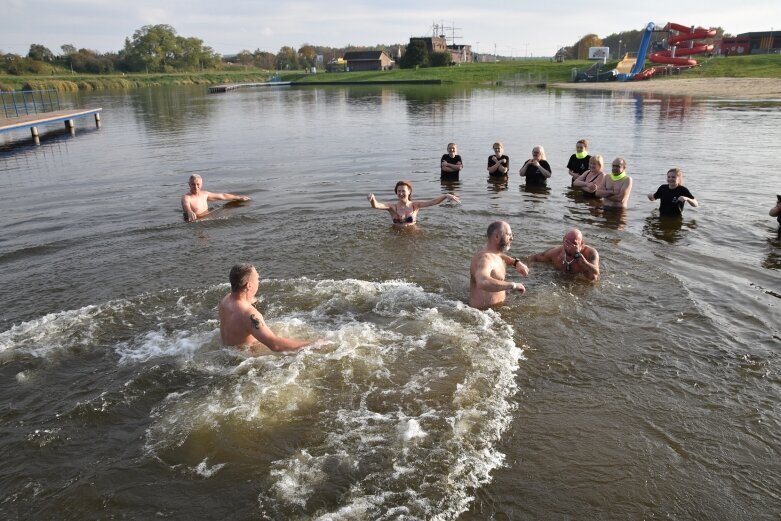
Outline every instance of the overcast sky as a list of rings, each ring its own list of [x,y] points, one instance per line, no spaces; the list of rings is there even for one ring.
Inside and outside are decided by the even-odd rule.
[[[26,55],[32,43],[42,44],[58,55],[63,43],[104,52],[121,50],[126,39],[144,25],[169,24],[182,36],[200,38],[218,53],[233,54],[245,49],[259,49],[275,53],[284,45],[298,48],[304,43],[333,46],[406,43],[410,36],[431,36],[433,23],[455,28],[456,43],[472,45],[476,51],[511,56],[552,56],[560,46],[572,44],[585,34],[594,32],[601,38],[620,31],[643,28],[651,21],[661,24],[671,21],[685,25],[720,26],[732,34],[753,31],[781,30],[781,3],[777,0],[711,0],[707,1],[671,0],[646,1],[608,0],[581,1],[563,0],[478,2],[461,0],[433,1],[408,0],[382,1],[333,0],[329,1],[267,0],[0,0],[0,51]]]

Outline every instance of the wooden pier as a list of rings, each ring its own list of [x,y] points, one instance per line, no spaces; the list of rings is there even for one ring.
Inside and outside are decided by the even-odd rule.
[[[222,93],[242,88],[258,87],[287,86],[291,85],[291,82],[258,82],[254,83],[246,83],[226,84],[208,87],[209,93]]]
[[[38,127],[43,125],[64,122],[66,128],[72,132],[75,130],[74,119],[94,115],[96,126],[100,128],[100,113],[103,108],[89,108],[86,109],[60,110],[0,119],[0,133],[16,130],[30,128],[33,139],[38,142],[39,138]]]

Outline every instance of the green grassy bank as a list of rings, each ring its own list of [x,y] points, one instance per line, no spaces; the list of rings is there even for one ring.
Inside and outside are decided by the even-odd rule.
[[[493,63],[468,64],[459,66],[381,71],[307,74],[301,71],[280,73],[281,80],[310,83],[342,81],[346,82],[424,80],[438,80],[446,84],[497,84],[530,83],[534,84],[570,81],[573,69],[584,69],[594,64],[585,60],[556,63],[549,60],[524,60]],[[109,89],[123,89],[164,85],[213,85],[217,84],[268,81],[275,72],[258,69],[206,71],[197,73],[85,75],[62,74],[22,76],[0,75],[0,90],[45,89],[51,88],[62,91]],[[781,78],[781,55],[753,55],[749,56],[714,57],[701,60],[701,66],[674,77],[738,77]],[[614,68],[617,62],[609,62],[603,68]]]

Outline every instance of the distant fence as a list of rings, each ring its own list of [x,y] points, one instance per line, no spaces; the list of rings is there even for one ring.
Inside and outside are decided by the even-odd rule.
[[[0,92],[0,100],[1,100],[5,118],[17,117],[60,110],[60,103],[58,92],[54,90],[26,90],[24,91]]]
[[[503,86],[530,86],[543,85],[548,83],[548,74],[536,73],[517,73],[512,75],[508,74],[499,76],[496,83]]]

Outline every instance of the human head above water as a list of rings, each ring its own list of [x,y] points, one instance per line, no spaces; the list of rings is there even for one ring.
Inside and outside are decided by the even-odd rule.
[[[246,263],[241,263],[233,266],[230,271],[229,278],[232,292],[238,292],[245,288],[251,279],[253,273],[257,270],[252,264]]]
[[[586,139],[581,139],[576,142],[576,149],[580,150],[582,148],[583,151],[588,150],[588,143]]]
[[[594,167],[594,165],[598,165],[599,167],[600,172],[604,166],[604,161],[602,156],[597,154],[598,155],[592,155],[590,158],[589,162],[589,166],[592,170]]]
[[[493,142],[492,148],[497,152],[502,152],[504,148],[503,143],[499,142],[495,142],[494,144]]]
[[[394,194],[395,192],[398,196],[398,190],[399,186],[406,186],[409,190],[409,199],[411,199],[413,190],[411,181],[406,180],[402,180],[397,182],[394,188]]]
[[[502,251],[508,250],[513,238],[510,226],[506,221],[494,221],[488,227],[486,233],[489,243],[495,235],[497,238],[497,247]]]
[[[683,170],[677,167],[668,170],[667,175],[667,180],[669,185],[681,185],[683,182]]]
[[[453,143],[448,143],[447,148],[448,152],[451,152],[452,150],[453,155],[457,154],[457,144]]]
[[[532,150],[532,154],[534,156],[536,152],[540,156],[535,159],[539,160],[546,160],[546,157],[545,152],[543,146],[539,145],[535,146]]]
[[[616,157],[612,162],[611,167],[611,171],[616,172],[621,172],[626,169],[627,165],[626,160],[621,157]]]

